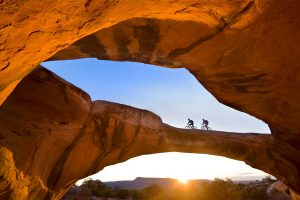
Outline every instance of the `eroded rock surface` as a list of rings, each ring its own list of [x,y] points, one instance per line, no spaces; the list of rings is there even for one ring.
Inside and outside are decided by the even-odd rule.
[[[300,2],[292,1],[281,2],[277,1],[270,1],[268,5],[264,7],[260,1],[249,1],[239,8],[215,18],[209,23],[204,16],[199,17],[200,21],[190,19],[184,20],[175,17],[166,19],[148,18],[141,18],[129,19],[102,30],[80,40],[52,57],[51,60],[90,57],[113,60],[129,60],[171,67],[185,67],[222,103],[255,116],[269,124],[273,134],[285,140],[290,140],[290,142],[299,147],[300,114],[300,95],[299,91],[300,85],[300,75],[298,67],[300,63],[297,59],[300,55],[300,47],[294,44],[300,43],[300,16],[298,12],[300,8]],[[203,8],[201,4],[181,12],[191,13],[195,10]],[[210,13],[203,11],[203,15],[214,16]]]
[[[162,19],[175,19],[181,21],[195,22],[193,24],[198,24],[202,27],[210,27],[203,30],[203,34],[209,33],[213,33],[218,26],[224,26],[224,21],[230,21],[237,18],[242,11],[247,11],[246,18],[242,24],[256,16],[268,3],[264,1],[259,1],[255,2],[250,0],[223,0],[219,1],[209,0],[198,1],[188,0],[181,1],[177,0],[158,1],[146,0],[112,0],[108,1],[100,0],[85,0],[69,1],[63,0],[43,1],[29,0],[25,1],[19,0],[5,0],[0,2],[0,81],[0,103],[2,103],[19,81],[34,69],[41,62],[46,60],[58,51],[63,49],[77,40],[96,31],[126,20],[138,18],[147,19],[151,18]],[[125,36],[120,34],[118,37],[120,41],[124,43],[124,49],[128,45]],[[137,34],[143,35],[151,30],[141,29]],[[183,40],[178,44],[185,47],[190,41]],[[158,38],[154,39],[150,39],[149,44],[153,46]],[[145,49],[146,52],[139,52],[142,54],[148,54],[149,49]],[[191,39],[195,39],[200,35],[196,35]],[[101,51],[95,50],[97,54],[101,53]]]
[[[300,193],[299,157],[300,145],[299,133],[300,127],[300,76],[299,72],[300,40],[300,1],[260,0],[199,0],[178,0],[159,1],[131,0],[93,1],[89,0],[67,1],[5,0],[0,2],[0,104],[2,104],[18,83],[42,61],[51,60],[90,57],[96,57],[102,59],[136,61],[170,67],[186,67],[220,102],[263,120],[271,127],[272,136],[252,135],[239,135],[226,133],[202,134],[183,134],[184,130],[175,129],[161,123],[158,117],[148,112],[107,102],[90,102],[88,95],[45,70],[37,70],[24,81],[4,104],[0,107],[1,172],[0,188],[2,197],[41,199],[59,198],[76,179],[86,176],[110,164],[125,160],[133,156],[158,152],[151,147],[159,146],[162,152],[173,150],[216,154],[242,160],[279,178],[296,192],[291,194]],[[85,163],[80,161],[86,159],[81,149],[92,155]],[[74,163],[78,163],[78,169],[69,169]],[[131,149],[131,144],[141,145]],[[147,121],[139,121],[142,115]]]
[[[121,162],[133,157],[146,154],[176,151],[180,152],[203,153],[223,156],[243,161],[252,166],[270,173],[280,178],[297,190],[300,184],[297,176],[299,169],[296,162],[290,161],[287,157],[298,152],[293,150],[283,153],[274,145],[278,142],[283,146],[294,148],[287,144],[277,140],[268,134],[244,134],[209,131],[179,129],[163,124],[158,116],[150,112],[119,104],[102,101],[96,101],[92,102],[87,94],[44,68],[38,68],[22,81],[1,107],[0,120],[1,156],[5,158],[1,170],[0,198],[9,196],[13,199],[59,199],[71,185],[79,179],[100,171],[106,166]],[[6,168],[12,171],[7,173]],[[15,180],[14,176],[21,177]]]

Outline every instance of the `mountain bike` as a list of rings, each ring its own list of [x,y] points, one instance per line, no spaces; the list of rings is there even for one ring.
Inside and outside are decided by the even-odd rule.
[[[185,127],[185,129],[197,129],[197,127],[189,124],[188,123]]]
[[[212,130],[212,128],[207,126],[207,128],[204,124],[202,127],[201,125],[201,130]]]

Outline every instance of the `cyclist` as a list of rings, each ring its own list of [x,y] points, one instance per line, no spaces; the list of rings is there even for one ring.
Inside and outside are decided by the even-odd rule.
[[[208,129],[208,124],[209,124],[208,120],[204,119],[202,119],[203,121],[202,126],[203,124],[206,129],[207,131]]]
[[[193,120],[189,119],[188,120],[188,125],[192,128],[194,128],[194,124]]]

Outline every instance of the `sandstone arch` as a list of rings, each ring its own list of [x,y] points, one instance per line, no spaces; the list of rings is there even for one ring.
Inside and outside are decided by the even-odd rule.
[[[242,159],[254,166],[271,173],[281,179],[295,191],[300,192],[299,179],[299,125],[300,97],[299,90],[300,78],[298,66],[300,50],[298,44],[300,40],[300,16],[298,12],[300,6],[299,2],[274,0],[264,1],[255,0],[235,1],[195,1],[191,0],[181,1],[134,1],[130,0],[98,1],[76,1],[72,2],[62,1],[33,1],[7,0],[0,2],[0,102],[2,103],[21,79],[31,72],[40,62],[49,59],[61,59],[87,57],[98,57],[102,59],[139,61],[171,67],[186,66],[205,87],[222,103],[255,116],[267,122],[273,134],[267,137],[265,147],[258,145],[263,155],[274,163],[262,165],[257,157],[251,156]],[[7,171],[1,190],[12,193],[8,188],[26,193],[26,184],[35,183],[37,196],[47,198],[60,196],[58,190],[48,191],[57,185],[55,180],[42,179],[47,172],[40,172],[43,176],[34,176],[27,171],[31,164],[24,161],[24,151],[16,152],[18,146],[26,145],[30,134],[25,132],[29,118],[23,115],[24,123],[20,134],[17,130],[13,139],[9,140],[13,125],[17,123],[15,119],[8,123],[6,116],[12,115],[11,119],[22,114],[15,110],[14,100],[7,100],[6,106],[1,106],[2,124],[1,137],[3,165],[2,171]],[[78,107],[80,115],[73,124],[82,124],[83,116],[88,115],[90,104],[85,97],[76,98],[75,103],[69,109],[81,102],[83,105]],[[65,122],[54,113],[49,112],[55,126],[63,126]],[[21,99],[28,94],[17,92],[11,98]],[[32,102],[38,101],[40,91],[37,87],[36,96],[32,96]],[[60,91],[63,97],[69,86],[61,86]],[[57,54],[56,53],[81,38],[78,42]],[[14,173],[19,174],[18,182],[11,178]],[[62,169],[58,167],[50,171],[57,174]],[[260,136],[251,135],[255,140],[260,141]],[[41,166],[30,170],[42,171]],[[13,154],[17,168],[14,172]],[[65,157],[56,159],[59,164]],[[97,31],[93,36],[83,37]],[[48,127],[44,124],[36,129]],[[55,104],[46,108],[55,108]],[[93,44],[93,49],[86,49]],[[19,190],[23,185],[25,190]],[[249,149],[256,149],[255,145]],[[177,33],[178,37],[171,36]],[[31,160],[37,159],[34,155]],[[253,159],[252,163],[247,159]]]
[[[276,150],[272,136],[268,134],[243,134],[213,131],[209,133],[199,130],[189,130],[175,128],[162,123],[160,117],[150,112],[119,104],[102,101],[96,101],[92,102],[87,94],[44,68],[38,68],[23,80],[17,87],[13,93],[2,106],[0,114],[1,141],[2,171],[1,190],[12,193],[16,199],[58,199],[77,180],[97,172],[106,166],[121,162],[133,157],[146,154],[177,151],[182,152],[214,154],[244,161],[251,166],[261,169],[290,182],[284,177],[293,177],[297,171],[281,152]],[[15,176],[19,177],[16,181],[11,177]],[[4,171],[10,169],[9,174]],[[290,167],[287,172],[286,166]]]

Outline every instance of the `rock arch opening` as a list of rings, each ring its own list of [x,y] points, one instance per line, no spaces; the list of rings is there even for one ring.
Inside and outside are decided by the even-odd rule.
[[[90,95],[92,100],[103,100],[127,105],[142,109],[148,110],[160,116],[163,122],[175,127],[184,128],[187,122],[187,118],[195,119],[195,124],[200,128],[203,118],[209,119],[210,123],[214,130],[234,132],[247,132],[270,133],[268,126],[263,122],[245,113],[235,110],[220,103],[199,83],[189,71],[184,68],[173,69],[131,62],[117,62],[92,59],[80,59],[78,60],[72,60],[44,62],[42,65],[85,91]]]
[[[58,61],[46,62],[42,64],[59,75],[87,92],[91,95],[92,100],[104,100],[129,105],[138,108],[148,110],[157,114],[161,117],[163,122],[175,127],[184,128],[188,117],[195,120],[195,125],[201,127],[202,118],[209,118],[214,130],[234,132],[252,132],[269,133],[268,128],[266,124],[250,116],[227,107],[217,102],[217,101],[186,69],[176,69],[164,68],[136,63],[103,61],[94,59],[82,59],[80,60]],[[222,160],[212,155],[209,165],[202,165],[209,169],[214,168],[213,161],[219,166],[222,165]],[[179,166],[183,163],[189,162],[187,158],[184,162],[177,160],[173,164],[163,165],[166,167]],[[247,169],[251,172],[258,173],[253,169],[251,170],[243,164],[239,164],[242,169]],[[138,175],[138,170],[143,168],[135,168]],[[200,157],[194,156],[195,161]],[[172,160],[171,156],[165,158]],[[134,165],[128,165],[133,169]],[[237,166],[235,161],[232,165]],[[227,162],[223,160],[223,165]],[[123,178],[119,176],[119,181]],[[119,173],[116,171],[111,174]],[[183,172],[179,170],[178,173]],[[205,163],[204,159],[201,160]],[[194,157],[190,156],[190,159]],[[227,176],[233,176],[232,174]]]
[[[222,178],[224,179],[229,178],[235,181],[251,181],[260,180],[268,175],[260,170],[254,169],[242,162],[223,157],[200,154],[177,153],[173,152],[171,153],[163,153],[136,157],[122,163],[111,166],[105,167],[102,171],[87,178],[98,179],[104,182],[110,181],[133,180],[138,177],[155,178],[170,178],[182,180],[205,179],[212,180],[215,178]],[[78,186],[86,179],[83,179],[77,182]]]
[[[261,169],[275,175],[278,168],[275,168],[271,165],[265,165],[265,160],[269,160],[268,148],[272,138],[269,134],[261,134],[247,133],[243,134],[215,131],[206,131],[195,129],[191,130],[176,128],[163,123],[160,117],[148,111],[105,101],[91,101],[88,94],[44,68],[39,67],[23,80],[3,104],[0,112],[1,140],[4,149],[3,153],[8,152],[14,155],[13,159],[9,159],[7,165],[13,165],[13,171],[21,168],[26,178],[37,177],[45,187],[37,185],[27,185],[27,190],[34,190],[34,195],[50,195],[54,198],[60,198],[69,186],[79,179],[102,170],[105,166],[112,165],[140,155],[168,152],[179,152],[200,153],[218,155],[244,161],[253,167]],[[8,178],[7,182],[12,181]]]

